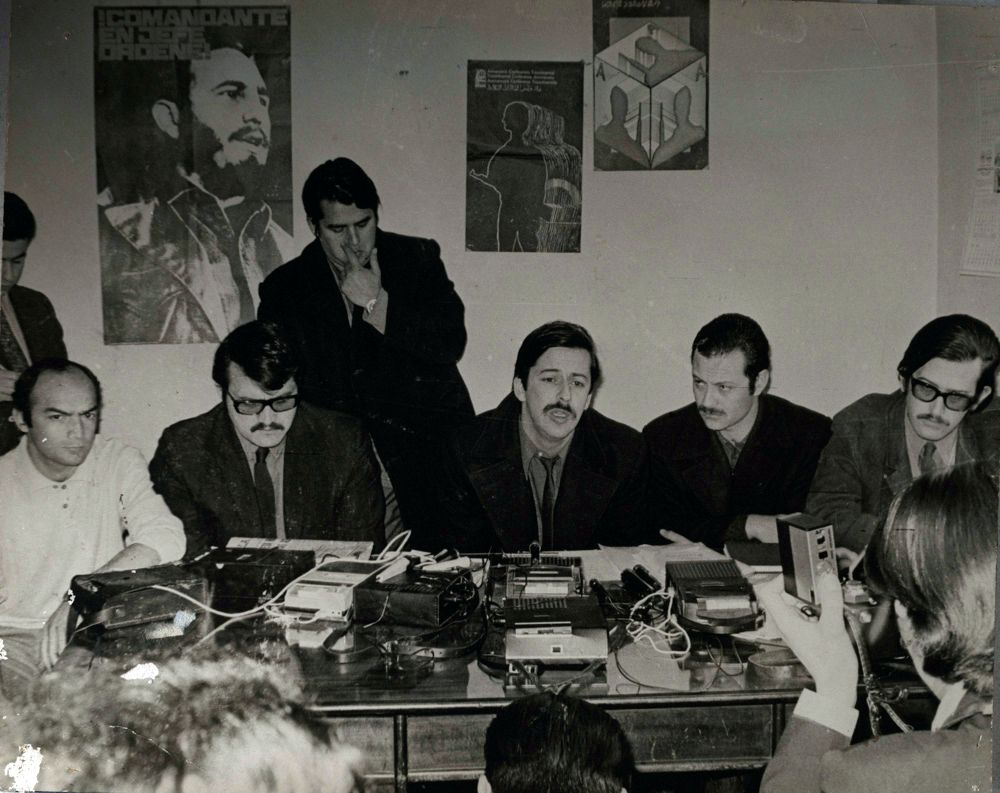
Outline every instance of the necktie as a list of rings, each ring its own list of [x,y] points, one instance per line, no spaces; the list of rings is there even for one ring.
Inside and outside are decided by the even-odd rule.
[[[0,365],[18,374],[27,368],[28,363],[26,358],[11,330],[7,317],[0,312]]]
[[[540,461],[545,471],[545,478],[542,497],[541,511],[542,523],[542,548],[549,550],[555,550],[553,518],[555,497],[554,467],[560,457],[550,458],[539,456]]]
[[[269,449],[261,447],[256,450],[254,473],[254,480],[261,525],[268,536],[274,536],[276,532],[275,501],[273,482],[266,464]]]
[[[936,445],[932,442],[926,442],[921,449],[918,458],[918,467],[921,475],[931,474],[938,469],[939,465],[936,453]]]

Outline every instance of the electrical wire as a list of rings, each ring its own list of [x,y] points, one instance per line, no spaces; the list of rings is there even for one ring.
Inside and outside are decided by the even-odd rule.
[[[403,549],[410,538],[412,531],[406,530],[394,536],[393,536],[379,554],[375,557],[375,561],[388,561],[399,557],[402,553]],[[391,552],[394,556],[387,558],[386,555]]]

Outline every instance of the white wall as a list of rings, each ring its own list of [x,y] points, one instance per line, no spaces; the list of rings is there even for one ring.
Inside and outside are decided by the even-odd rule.
[[[996,329],[1000,329],[1000,277],[960,275],[961,262],[972,219],[974,179],[979,152],[979,129],[977,102],[976,68],[993,61],[1000,62],[1000,8],[941,8],[936,11],[939,69],[939,246],[938,313],[968,312],[981,317]]]
[[[509,387],[515,348],[528,330],[556,316],[580,322],[594,332],[608,377],[598,409],[636,426],[689,399],[689,342],[699,326],[721,311],[741,310],[760,320],[775,349],[774,392],[830,413],[866,391],[892,388],[895,364],[910,334],[934,313],[937,283],[937,87],[935,15],[933,8],[721,0],[712,2],[710,68],[710,169],[699,173],[594,173],[589,139],[585,145],[583,247],[581,254],[525,255],[472,253],[464,251],[465,63],[475,59],[591,60],[590,0],[377,0],[292,2],[294,193],[314,165],[330,156],[349,155],[367,168],[383,194],[382,226],[391,230],[435,237],[466,307],[470,341],[461,367],[479,411],[495,404]],[[91,1],[16,0],[12,20],[10,120],[7,185],[31,204],[41,225],[23,282],[49,294],[67,331],[70,354],[95,367],[106,386],[105,433],[124,437],[150,454],[164,425],[208,408],[216,398],[209,374],[212,346],[103,346],[96,232]],[[310,239],[298,206],[294,230],[301,246]],[[585,130],[592,118],[590,74],[585,87]]]

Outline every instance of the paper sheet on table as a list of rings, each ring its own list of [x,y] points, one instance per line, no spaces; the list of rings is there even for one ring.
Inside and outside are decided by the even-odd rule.
[[[325,557],[366,560],[371,557],[374,544],[370,541],[355,541],[263,538],[255,537],[231,537],[226,548],[243,549],[247,548],[258,549],[278,549],[290,551],[314,551],[317,561]]]
[[[633,547],[619,547],[601,546],[599,553],[603,555],[603,559],[607,566],[600,571],[607,575],[599,575],[586,571],[587,577],[603,580],[617,580],[622,570],[641,564],[655,577],[662,582],[665,562],[690,561],[707,561],[725,559],[724,555],[698,543],[674,543],[665,545],[644,545]]]

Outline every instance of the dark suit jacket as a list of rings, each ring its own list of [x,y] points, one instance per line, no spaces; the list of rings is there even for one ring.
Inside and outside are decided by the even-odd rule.
[[[944,793],[991,790],[992,746],[991,717],[978,712],[980,704],[967,695],[951,719],[938,732],[922,731],[890,735],[848,747],[849,739],[837,732],[804,718],[793,716],[780,739],[775,755],[765,770],[760,793]]]
[[[40,292],[21,286],[12,286],[9,293],[9,298],[26,343],[31,360],[36,361],[49,357],[65,358],[67,354],[63,339],[63,330],[47,297]],[[8,420],[12,411],[12,403],[8,401],[0,401],[0,455],[15,447],[20,439],[21,432]]]
[[[447,429],[475,412],[457,366],[465,347],[464,307],[446,274],[436,242],[377,231],[376,246],[383,288],[389,295],[387,322],[384,336],[363,320],[361,307],[355,307],[352,324],[348,322],[341,293],[318,240],[308,244],[301,256],[280,267],[261,284],[259,319],[276,321],[286,328],[303,362],[296,380],[303,398],[313,403],[363,417],[384,463],[405,452],[407,446],[440,437]]]
[[[534,498],[523,469],[518,428],[521,404],[511,393],[495,409],[477,416],[474,422],[455,431],[436,476],[441,512],[441,545],[469,552],[526,550],[538,536]],[[593,549],[600,543],[611,545],[634,545],[645,541],[644,507],[647,473],[647,457],[640,433],[589,408],[581,418],[567,452],[554,511],[556,549]]]
[[[719,550],[727,540],[745,539],[745,521],[748,514],[774,515],[802,510],[819,456],[830,436],[830,418],[766,393],[760,398],[758,418],[732,472],[713,432],[705,426],[694,403],[654,419],[642,430],[650,452],[650,518],[654,528],[672,530]]]
[[[355,418],[301,403],[285,441],[283,492],[286,533],[289,538],[374,541],[376,549],[384,545],[384,501],[377,464],[368,438]],[[174,514],[183,521],[187,538],[187,557],[195,556],[210,546],[224,546],[231,536],[267,536],[259,522],[251,470],[225,408],[221,404],[204,414],[177,423],[164,430],[149,468],[154,487]]]
[[[807,512],[833,522],[837,545],[860,551],[867,543],[878,521],[883,519],[893,499],[912,479],[904,432],[905,396],[901,390],[891,394],[869,394],[840,411],[833,419],[833,435],[820,460],[806,506]],[[995,399],[987,410],[967,415],[960,425],[955,463],[996,458],[1000,450],[1000,413]]]

